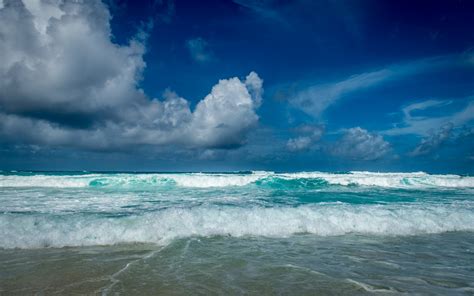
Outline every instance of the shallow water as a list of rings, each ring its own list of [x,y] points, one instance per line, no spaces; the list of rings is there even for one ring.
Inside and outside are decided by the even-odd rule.
[[[474,177],[409,173],[388,174],[361,172],[333,174],[315,172],[291,174],[280,174],[265,172],[222,174],[166,174],[4,173],[0,177],[0,294],[123,294],[223,294],[288,295],[394,293],[474,295]]]
[[[18,250],[0,250],[0,285],[5,293],[22,295],[40,292],[47,294],[107,294],[140,295],[163,294],[186,295],[197,293],[204,294],[244,294],[267,295],[282,294],[311,295],[318,294],[349,295],[373,293],[405,293],[467,295],[474,293],[474,238],[472,234],[464,232],[402,237],[382,237],[351,235],[332,237],[322,237],[307,235],[297,235],[290,238],[250,238],[216,237],[208,238],[192,237],[177,240],[164,247],[142,244],[130,244],[126,245]]]

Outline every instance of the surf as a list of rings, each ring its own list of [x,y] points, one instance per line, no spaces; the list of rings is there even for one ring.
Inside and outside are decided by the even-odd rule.
[[[337,203],[331,204],[305,205],[294,207],[248,207],[218,206],[172,207],[150,213],[117,216],[81,213],[69,214],[36,214],[4,213],[0,215],[0,248],[32,248],[99,245],[109,245],[125,243],[151,243],[165,245],[178,238],[223,236],[242,237],[288,237],[294,235],[310,234],[320,236],[338,236],[348,234],[388,236],[405,236],[441,233],[455,231],[474,231],[474,204],[469,202],[446,205],[405,204],[397,205],[350,205]]]
[[[433,175],[422,172],[410,173],[394,173],[356,172],[338,173],[312,172],[288,173],[260,172],[223,174],[219,173],[143,173],[131,174],[121,173],[62,174],[58,175],[50,174],[0,174],[0,187],[8,187],[83,188],[154,188],[172,186],[195,188],[212,188],[254,186],[259,186],[270,188],[292,189],[296,187],[303,188],[314,188],[332,185],[343,186],[358,186],[405,189],[456,188],[474,188],[474,177],[449,174],[450,175]]]

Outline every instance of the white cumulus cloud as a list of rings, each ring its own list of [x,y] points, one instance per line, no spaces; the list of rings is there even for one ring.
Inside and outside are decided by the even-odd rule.
[[[166,91],[162,98],[149,98],[138,86],[146,64],[143,58],[146,48],[143,34],[139,33],[126,44],[120,45],[112,42],[110,24],[111,16],[107,7],[99,0],[82,1],[62,0],[33,0],[17,1],[7,0],[0,10],[0,99],[0,141],[7,142],[74,147],[88,149],[126,149],[130,147],[145,145],[176,145],[193,148],[230,148],[244,145],[249,130],[259,122],[256,110],[261,103],[264,83],[254,71],[244,79],[234,78],[220,80],[192,111],[188,101],[171,91]]]

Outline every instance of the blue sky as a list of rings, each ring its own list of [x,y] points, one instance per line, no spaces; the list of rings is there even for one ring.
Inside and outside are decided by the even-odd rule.
[[[228,1],[183,1],[177,0],[133,1],[117,0],[80,2],[55,0],[4,1],[0,6],[0,87],[0,169],[71,170],[172,170],[176,171],[263,170],[291,171],[296,170],[346,171],[352,170],[474,173],[474,4],[469,0],[447,1],[303,1],[242,0]]]

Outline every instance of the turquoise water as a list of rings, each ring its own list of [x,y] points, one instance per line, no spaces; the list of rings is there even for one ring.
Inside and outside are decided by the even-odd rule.
[[[307,294],[328,293],[349,295],[371,293],[470,294],[474,291],[474,177],[451,175],[431,175],[424,173],[386,173],[352,172],[334,174],[318,172],[284,173],[261,172],[221,173],[52,173],[2,172],[0,179],[0,292],[21,294],[36,293],[157,294],[187,294],[194,292],[205,294]]]

